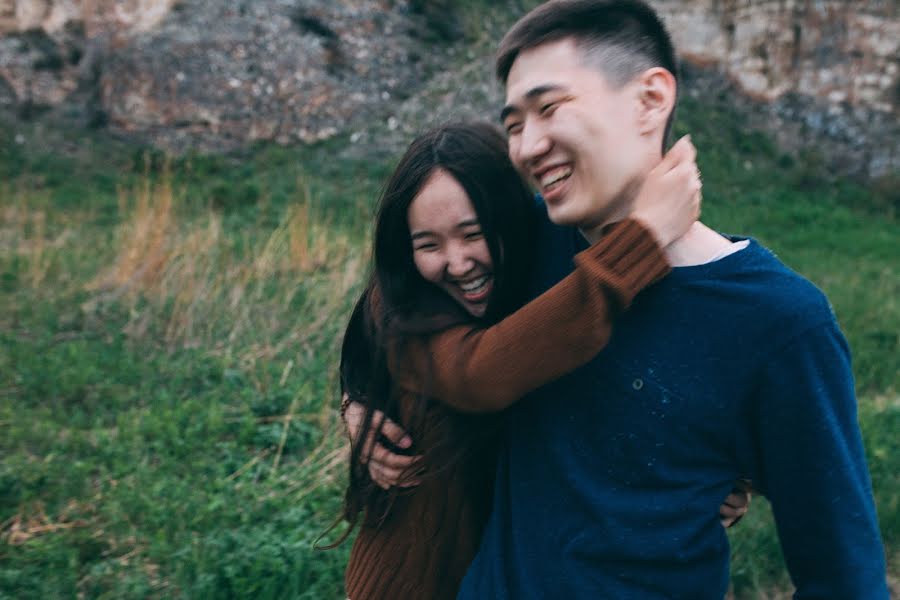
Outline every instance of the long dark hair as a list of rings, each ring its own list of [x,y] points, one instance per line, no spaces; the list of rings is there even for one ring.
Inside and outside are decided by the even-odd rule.
[[[377,214],[374,239],[374,267],[367,286],[355,306],[343,340],[340,370],[342,390],[366,406],[366,413],[357,440],[364,440],[373,427],[379,435],[381,424],[373,421],[374,410],[379,410],[410,432],[415,444],[410,452],[423,455],[416,478],[421,479],[439,475],[465,457],[479,428],[470,426],[472,418],[459,415],[441,422],[426,418],[432,401],[424,395],[416,405],[401,412],[387,365],[388,348],[401,348],[413,338],[425,338],[451,326],[471,321],[480,326],[491,325],[522,305],[530,266],[535,207],[533,196],[509,161],[505,137],[490,123],[468,122],[443,125],[421,134],[410,145],[383,189]],[[484,317],[473,317],[441,290],[423,278],[415,267],[407,217],[408,209],[428,179],[438,169],[450,174],[463,187],[475,210],[493,262],[494,286]],[[351,451],[349,480],[343,516],[353,527],[361,511],[376,524],[385,518],[399,491],[383,492],[370,479],[362,457],[363,443],[355,443]]]

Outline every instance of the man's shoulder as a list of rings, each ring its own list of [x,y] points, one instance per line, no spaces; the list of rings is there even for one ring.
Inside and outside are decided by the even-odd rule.
[[[833,310],[824,292],[808,279],[790,268],[771,251],[754,240],[748,248],[747,260],[740,262],[741,267],[733,273],[734,279],[741,287],[747,301],[753,303],[761,313],[767,314],[769,320],[785,332],[806,329],[834,319]]]

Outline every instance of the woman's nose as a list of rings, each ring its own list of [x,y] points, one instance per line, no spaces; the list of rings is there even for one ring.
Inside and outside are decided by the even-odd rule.
[[[463,247],[448,248],[447,267],[447,272],[452,277],[458,278],[464,276],[471,271],[474,264],[473,260],[465,251]]]

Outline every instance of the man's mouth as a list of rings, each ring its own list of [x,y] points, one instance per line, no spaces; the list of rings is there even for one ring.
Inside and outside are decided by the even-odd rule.
[[[573,170],[571,165],[560,165],[543,171],[535,175],[542,193],[546,194],[551,192],[560,186],[572,175]]]

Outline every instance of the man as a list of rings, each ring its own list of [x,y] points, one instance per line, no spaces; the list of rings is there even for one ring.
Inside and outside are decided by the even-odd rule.
[[[620,320],[608,347],[589,364],[529,397],[508,412],[506,449],[501,453],[491,520],[459,594],[460,599],[597,598],[723,598],[728,586],[728,541],[716,517],[718,505],[738,478],[748,478],[771,502],[782,547],[798,598],[887,598],[884,559],[858,425],[848,350],[825,297],[753,240],[727,239],[699,223],[667,251],[674,273],[642,294]],[[577,227],[591,241],[602,235],[603,227],[628,215],[632,199],[645,174],[661,159],[677,97],[677,68],[670,38],[652,8],[633,0],[555,0],[524,16],[501,41],[496,71],[507,90],[502,117],[513,162],[543,195],[549,218],[557,224]],[[587,243],[573,230],[547,224],[539,241],[536,294],[549,287],[572,269],[571,257]]]

